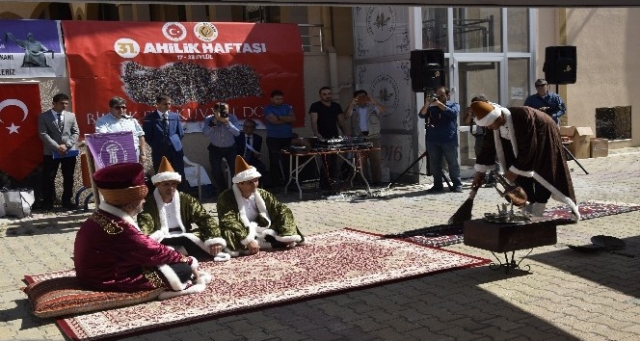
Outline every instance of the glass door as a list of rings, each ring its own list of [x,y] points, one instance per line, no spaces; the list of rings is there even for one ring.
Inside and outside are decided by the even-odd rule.
[[[503,66],[503,58],[495,58],[478,56],[474,57],[461,57],[455,56],[452,58],[453,66],[452,86],[456,91],[452,93],[452,99],[460,104],[461,110],[460,114],[459,129],[460,151],[459,153],[462,178],[472,176],[475,163],[475,152],[474,150],[475,138],[470,131],[470,125],[465,119],[472,98],[479,95],[483,95],[491,102],[501,103],[501,78],[504,73]]]

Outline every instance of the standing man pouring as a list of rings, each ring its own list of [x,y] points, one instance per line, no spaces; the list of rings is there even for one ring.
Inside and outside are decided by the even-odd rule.
[[[222,167],[222,159],[225,159],[229,168],[229,175],[234,174],[234,165],[236,153],[235,146],[235,137],[241,134],[237,126],[238,122],[236,116],[230,113],[228,104],[224,103],[217,103],[214,107],[214,114],[206,117],[203,125],[202,132],[209,139],[210,143],[207,148],[209,152],[209,159],[215,184],[219,193],[228,188],[227,183],[224,178]]]
[[[143,124],[143,130],[145,134],[146,141],[152,149],[152,159],[154,169],[159,169],[163,155],[167,158],[174,168],[181,176],[183,180],[179,188],[182,190],[186,190],[184,168],[184,153],[181,140],[184,136],[184,131],[178,114],[170,111],[172,103],[171,97],[164,95],[159,95],[156,100],[157,110],[146,115]]]
[[[311,104],[309,111],[311,126],[313,136],[319,139],[325,139],[336,138],[341,135],[339,129],[346,134],[347,132],[344,127],[344,115],[340,104],[332,101],[332,93],[330,88],[325,86],[319,90],[320,100]],[[339,169],[342,159],[335,154],[320,156],[326,158],[326,162],[323,162],[327,168],[322,176],[320,180],[320,189],[330,189],[329,177],[337,178]]]
[[[95,124],[95,133],[104,133],[129,131],[133,133],[134,144],[138,160],[142,164],[146,159],[146,155],[145,153],[146,147],[144,135],[144,131],[136,119],[126,114],[126,100],[118,96],[111,98],[109,102],[110,112],[100,117]]]
[[[523,105],[537,109],[546,113],[552,118],[557,126],[559,123],[559,118],[566,113],[566,106],[563,100],[557,93],[549,92],[549,85],[545,79],[538,79],[535,83],[537,93],[532,95],[528,96]]]
[[[43,189],[44,210],[51,210],[56,196],[55,191],[55,179],[59,168],[61,167],[63,180],[62,206],[67,209],[75,209],[76,205],[71,202],[73,194],[74,175],[77,157],[70,151],[76,150],[76,146],[79,136],[79,129],[75,115],[76,114],[66,111],[69,104],[69,96],[60,92],[53,97],[53,107],[49,110],[39,115],[38,120],[38,125],[39,135],[44,144],[43,169],[44,176]]]
[[[568,205],[571,209],[576,220],[580,218],[569,169],[565,157],[560,134],[555,122],[546,114],[538,110],[528,107],[515,107],[505,108],[496,106],[488,102],[477,101],[471,104],[477,125],[486,127],[494,132],[486,136],[480,154],[476,157],[475,174],[472,187],[479,185],[482,181],[486,172],[495,169],[495,160],[496,156],[505,174],[507,180],[522,187],[526,193],[530,203],[523,209],[537,217],[543,216],[547,201],[551,197]]]
[[[462,187],[458,157],[458,118],[460,111],[460,105],[455,102],[449,101],[450,92],[448,88],[441,86],[436,89],[434,96],[425,98],[425,103],[418,113],[419,117],[425,119],[426,135],[426,147],[429,157],[429,167],[433,176],[434,186],[426,191],[429,193],[439,193],[443,192],[442,160],[445,159],[447,163],[449,171],[449,175],[453,185],[452,192],[462,192]]]

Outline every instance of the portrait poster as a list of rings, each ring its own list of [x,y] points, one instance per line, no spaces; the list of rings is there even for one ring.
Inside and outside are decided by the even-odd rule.
[[[16,180],[20,181],[27,177],[43,161],[43,146],[38,134],[38,119],[41,109],[39,85],[35,82],[28,83],[0,83],[0,140],[3,144],[0,148],[0,170]]]
[[[44,20],[0,20],[0,74],[0,78],[25,78],[48,77],[66,77],[66,61],[61,38],[60,26],[58,21]]]
[[[262,107],[270,103],[270,94],[274,89],[283,91],[286,103],[290,104],[298,117],[297,127],[304,125],[303,52],[299,30],[296,24],[228,23],[205,22],[131,22],[62,21],[67,54],[73,107],[82,133],[93,133],[96,119],[108,111],[108,100],[115,95],[127,100],[127,113],[141,121],[146,113],[155,110],[156,97],[161,94],[170,96],[174,105],[172,111],[179,113],[184,123],[200,123],[213,112],[214,105],[221,101],[228,103],[232,112],[241,120],[249,118],[263,121]]]

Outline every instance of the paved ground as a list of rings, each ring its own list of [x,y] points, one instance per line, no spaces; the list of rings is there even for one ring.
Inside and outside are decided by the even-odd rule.
[[[491,271],[487,266],[445,273],[247,313],[133,337],[128,340],[506,340],[606,340],[629,341],[640,340],[640,239],[638,231],[640,212],[635,212],[585,221],[578,224],[558,227],[558,244],[534,249],[530,259],[522,262],[531,266],[531,273],[517,272],[507,275],[500,271]],[[42,320],[29,315],[27,301],[20,290],[23,275],[72,268],[72,245],[80,222],[88,215],[82,213],[51,215],[21,221],[0,219],[0,271],[5,274],[0,280],[0,340],[65,340],[52,320]],[[316,193],[306,193],[303,201],[297,201],[297,195],[280,196],[293,208],[303,232],[313,234],[348,227],[383,233],[400,232],[444,223],[466,198],[466,194],[454,193],[426,195],[427,184],[378,191],[375,198],[322,198]],[[571,160],[574,183],[579,201],[594,200],[640,204],[640,149],[615,150],[608,158],[579,160],[588,171],[588,176]],[[630,258],[604,253],[593,255],[578,254],[565,245],[588,243],[590,236],[597,234],[613,235],[627,240],[627,251],[639,257]],[[476,199],[474,214],[494,212],[496,204],[501,202],[494,189],[482,189]],[[463,245],[454,245],[446,248],[491,259],[491,253]]]

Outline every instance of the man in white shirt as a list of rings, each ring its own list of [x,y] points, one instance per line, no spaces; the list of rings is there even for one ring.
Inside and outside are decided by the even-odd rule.
[[[126,114],[126,100],[118,96],[111,98],[109,102],[110,112],[100,117],[95,124],[95,133],[105,133],[131,131],[133,135],[134,143],[138,160],[142,164],[146,159],[146,153],[144,132],[138,121],[131,116]]]

